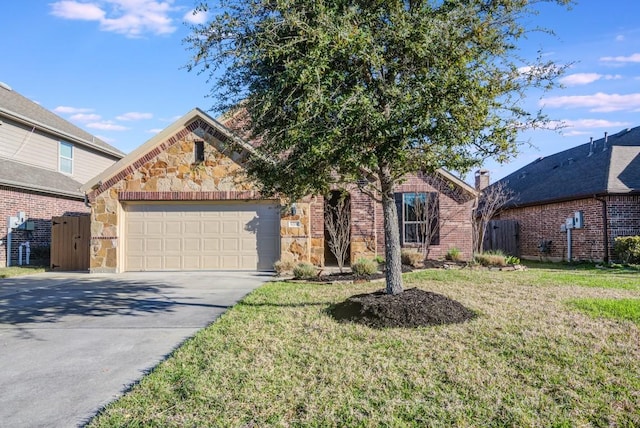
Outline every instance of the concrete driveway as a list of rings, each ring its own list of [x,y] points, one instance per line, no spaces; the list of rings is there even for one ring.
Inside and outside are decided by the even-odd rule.
[[[99,409],[119,396],[186,339],[215,320],[229,307],[269,278],[268,274],[241,272],[156,272],[109,275],[94,275],[83,273],[49,273],[0,280],[0,427],[72,427],[84,425]]]

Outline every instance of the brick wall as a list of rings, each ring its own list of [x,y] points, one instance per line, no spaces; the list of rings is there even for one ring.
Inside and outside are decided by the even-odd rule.
[[[49,247],[51,239],[51,217],[67,215],[71,216],[88,214],[89,210],[82,201],[22,190],[4,186],[0,186],[0,199],[2,203],[0,207],[0,221],[2,225],[0,252],[0,267],[5,267],[7,259],[6,251],[7,227],[7,217],[16,216],[18,212],[24,211],[29,220],[35,223],[35,231],[13,231],[12,236],[12,244],[11,265],[18,265],[18,249],[20,244],[29,241],[32,251],[37,254],[37,247]]]
[[[440,240],[438,245],[431,245],[428,257],[434,259],[443,259],[448,250],[455,247],[461,251],[462,258],[469,260],[472,256],[472,235],[471,212],[474,201],[474,197],[455,187],[451,187],[451,183],[445,181],[443,186],[434,182],[428,177],[419,174],[407,176],[404,182],[396,187],[395,192],[440,192],[439,202],[440,212]],[[382,204],[375,201],[355,187],[349,189],[351,208],[351,247],[350,260],[354,261],[361,257],[372,257],[377,254],[384,257],[385,242]]]
[[[572,230],[572,260],[597,261],[604,260],[605,253],[603,213],[603,203],[595,198],[587,198],[577,200],[534,206],[510,209],[499,214],[496,218],[518,220],[520,230],[520,251],[521,257],[529,259],[548,259],[554,261],[566,260],[567,254],[567,234],[559,229],[562,223],[576,211],[582,211],[584,218],[584,228]],[[608,224],[609,252],[611,256],[614,237],[623,236],[640,235],[640,196],[606,196]],[[541,240],[552,240],[551,251],[547,254],[541,254],[538,248]]]

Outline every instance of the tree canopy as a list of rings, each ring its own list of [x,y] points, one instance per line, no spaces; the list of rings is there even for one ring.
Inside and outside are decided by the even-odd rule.
[[[204,2],[198,9],[212,14],[211,21],[195,27],[187,42],[196,54],[188,68],[210,73],[217,110],[230,111],[240,108],[247,112],[250,136],[258,140],[258,156],[249,164],[249,173],[259,181],[265,194],[281,193],[295,199],[312,193],[325,192],[333,185],[348,182],[367,182],[365,190],[382,201],[385,220],[387,290],[394,293],[402,290],[398,231],[392,232],[397,216],[393,198],[393,187],[407,172],[433,172],[440,168],[465,172],[491,157],[503,161],[517,154],[519,130],[545,122],[541,114],[524,110],[521,101],[530,87],[552,88],[563,67],[537,59],[527,62],[519,57],[518,43],[531,29],[525,20],[535,14],[536,3],[568,4],[569,0],[247,0],[221,0],[214,8]]]

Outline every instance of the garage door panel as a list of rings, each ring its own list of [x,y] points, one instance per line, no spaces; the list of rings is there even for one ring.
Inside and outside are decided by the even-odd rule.
[[[180,221],[172,220],[164,222],[164,233],[168,235],[180,235],[182,232],[182,225]]]
[[[218,238],[204,238],[203,241],[203,249],[205,252],[212,251],[219,251],[220,249],[220,242]]]
[[[201,225],[202,225],[201,221],[194,221],[190,220],[184,222],[184,233],[187,234],[200,234],[201,232]]]
[[[125,270],[200,270],[204,269],[255,270],[271,270],[275,261],[279,258],[279,234],[280,224],[279,209],[277,205],[263,202],[249,203],[218,202],[214,203],[190,203],[143,203],[126,205],[125,234]]]
[[[221,250],[223,252],[234,251],[234,252],[239,250],[238,242],[238,238],[225,238],[221,240],[222,245]]]
[[[161,222],[156,221],[152,220],[149,220],[144,226],[145,234],[148,235],[152,235],[161,234],[163,231],[163,223]],[[129,233],[132,233],[133,231],[128,230]]]

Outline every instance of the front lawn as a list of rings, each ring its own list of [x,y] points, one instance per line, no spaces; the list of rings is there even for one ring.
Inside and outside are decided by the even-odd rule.
[[[91,426],[226,426],[419,426],[640,426],[640,329],[634,322],[592,317],[566,304],[573,299],[637,299],[640,295],[640,283],[638,274],[618,274],[586,269],[566,271],[532,268],[524,272],[432,270],[405,275],[405,287],[417,287],[445,295],[476,311],[479,317],[466,323],[416,329],[374,329],[352,324],[340,324],[329,317],[325,309],[351,295],[380,289],[382,284],[334,285],[272,283],[261,287],[186,344],[92,422]]]

